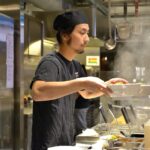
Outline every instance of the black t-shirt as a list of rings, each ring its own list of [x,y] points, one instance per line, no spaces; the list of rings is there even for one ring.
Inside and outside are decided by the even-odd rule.
[[[74,143],[74,115],[75,101],[79,95],[76,93],[54,100],[50,100],[42,102],[33,102],[33,115],[32,136],[32,150],[47,150],[48,147],[50,147],[58,145],[73,145]],[[70,61],[66,60],[63,56],[58,53],[54,52],[42,58],[36,70],[35,75],[31,84],[31,89],[33,84],[36,80],[51,81],[64,81],[74,79],[78,77],[79,77],[79,72],[81,71],[82,73],[82,68],[80,64],[76,61]]]
[[[76,99],[75,108],[79,109],[88,108],[90,106],[90,102],[88,98],[88,100],[79,95],[80,96]],[[87,75],[87,73],[83,65],[82,69],[78,69],[80,70],[76,69],[78,70],[79,77],[86,77]],[[81,67],[76,67],[78,68],[82,67],[80,66]]]

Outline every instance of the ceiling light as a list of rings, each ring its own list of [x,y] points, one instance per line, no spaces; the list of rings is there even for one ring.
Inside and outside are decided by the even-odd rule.
[[[0,11],[7,11],[20,10],[20,5],[16,4],[9,4],[11,5],[6,5],[0,6]]]

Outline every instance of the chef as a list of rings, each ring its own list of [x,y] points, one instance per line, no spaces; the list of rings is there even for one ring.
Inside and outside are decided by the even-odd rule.
[[[107,86],[108,82],[115,82],[119,81],[126,82],[126,80],[119,78],[110,79],[107,83],[102,80],[96,77],[80,77],[78,72],[82,70],[81,65],[76,61],[74,59],[76,55],[81,55],[89,40],[89,26],[86,18],[83,12],[77,11],[70,11],[64,13],[57,16],[54,21],[53,27],[57,31],[56,38],[58,42],[58,50],[51,53],[43,57],[39,63],[32,81],[31,86],[33,102],[33,114],[32,137],[32,150],[45,150],[49,147],[61,145],[75,145],[74,117],[75,101],[79,95],[87,99],[98,97],[105,94],[109,96],[112,92]]]

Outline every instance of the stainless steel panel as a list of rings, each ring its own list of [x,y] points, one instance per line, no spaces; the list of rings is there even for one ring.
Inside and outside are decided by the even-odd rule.
[[[4,90],[1,90],[1,92],[7,93],[7,96],[0,96],[0,149],[12,149],[13,142],[12,138],[13,139],[13,111],[14,107],[13,102],[13,91],[7,91],[6,88],[4,92]]]

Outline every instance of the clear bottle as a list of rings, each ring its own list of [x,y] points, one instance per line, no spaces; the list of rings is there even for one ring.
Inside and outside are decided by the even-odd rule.
[[[134,80],[133,78],[133,82],[140,83],[144,83],[145,81],[145,67],[141,67],[137,66],[135,68],[135,76],[136,76]]]

